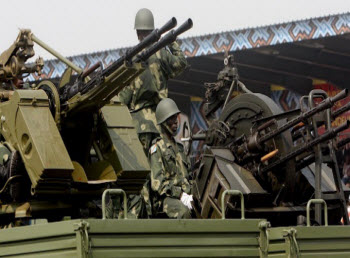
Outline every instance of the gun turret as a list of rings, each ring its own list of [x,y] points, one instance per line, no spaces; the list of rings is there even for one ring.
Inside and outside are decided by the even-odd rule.
[[[44,43],[29,31],[23,32],[19,41],[1,57],[0,70],[0,81],[34,70],[22,64],[33,55],[33,40],[70,67],[64,74],[59,86],[54,85],[51,81],[43,80],[32,90],[16,90],[10,100],[0,104],[1,121],[0,132],[7,145],[0,143],[1,151],[16,161],[8,162],[11,166],[7,177],[5,170],[2,176],[5,190],[1,190],[0,197],[1,203],[7,203],[23,201],[59,200],[72,205],[73,209],[60,213],[65,215],[80,214],[92,198],[99,197],[104,189],[108,187],[121,188],[129,194],[138,194],[150,171],[148,162],[138,138],[129,112],[126,106],[121,105],[115,96],[144,70],[148,57],[176,39],[177,36],[192,26],[190,22],[171,32],[161,39],[162,35],[176,26],[176,19],[172,18],[164,26],[151,32],[147,37],[134,47],[129,49],[124,55],[105,69],[98,63],[84,71]],[[10,71],[6,70],[10,61],[16,57],[22,60],[21,70]],[[70,84],[73,69],[78,74],[74,83]],[[22,160],[25,168],[13,169],[13,163],[21,165]],[[61,198],[66,194],[71,198]],[[7,96],[1,94],[0,98]],[[45,203],[42,208],[46,210]],[[58,207],[54,206],[56,212]]]
[[[335,103],[347,97],[348,90],[344,90],[333,97],[328,97],[327,93],[321,90],[312,90],[309,95],[301,98],[301,108],[288,112],[282,112],[278,106],[267,96],[252,92],[241,86],[238,77],[238,71],[233,69],[232,58],[225,60],[225,68],[220,72],[216,83],[207,84],[207,114],[212,113],[225,102],[220,117],[212,121],[205,135],[202,133],[184,140],[205,140],[207,147],[200,160],[194,183],[194,198],[198,204],[197,211],[204,217],[217,217],[226,212],[228,216],[235,217],[239,211],[233,199],[228,199],[227,210],[222,210],[219,201],[226,190],[238,190],[242,192],[248,207],[245,212],[251,217],[266,217],[276,225],[289,225],[295,223],[297,216],[301,215],[306,208],[304,204],[311,198],[323,198],[329,205],[333,205],[333,224],[338,224],[340,217],[344,217],[344,224],[348,224],[346,204],[335,153],[335,148],[339,148],[350,142],[350,138],[336,142],[337,135],[350,127],[349,121],[337,127],[332,127],[332,121],[340,115],[350,109],[349,104],[332,111]],[[238,86],[243,93],[230,100],[233,86]],[[315,219],[319,224],[322,220],[320,208],[316,205],[315,210]],[[284,211],[288,211],[288,216],[283,215]]]

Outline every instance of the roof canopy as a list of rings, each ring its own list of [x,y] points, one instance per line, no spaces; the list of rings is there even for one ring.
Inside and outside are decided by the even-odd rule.
[[[198,96],[203,96],[204,90],[203,83],[216,80],[217,72],[223,68],[223,56],[225,51],[233,52],[241,80],[253,91],[268,93],[271,84],[281,85],[302,94],[308,92],[312,87],[312,79],[321,79],[343,88],[350,88],[350,13],[343,14],[254,28],[245,29],[187,38],[180,40],[182,50],[185,52],[192,67],[175,80],[171,81],[169,85],[170,92],[177,95]],[[101,61],[106,66],[120,57],[127,50],[124,48],[70,57],[72,61],[79,66],[86,69],[95,63]],[[66,68],[64,64],[56,60],[50,60],[45,63],[44,78],[56,78],[61,76]],[[39,80],[31,75],[30,80]]]

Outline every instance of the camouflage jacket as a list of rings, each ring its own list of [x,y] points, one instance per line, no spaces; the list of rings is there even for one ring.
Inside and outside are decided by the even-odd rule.
[[[182,150],[182,145],[178,143],[177,144],[173,138],[170,142],[165,136],[156,139],[156,143],[152,145],[149,151],[149,156],[151,167],[151,184],[152,190],[160,195],[159,201],[166,197],[180,198],[182,192],[191,193],[191,186],[189,180],[189,176],[190,164],[186,158]]]
[[[178,44],[175,42],[162,49],[148,59],[148,65],[145,71],[134,80],[132,84],[124,88],[119,94],[120,101],[126,105],[127,105],[133,116],[133,120],[139,120],[137,121],[145,120],[152,121],[144,124],[147,126],[142,130],[141,125],[143,123],[138,123],[136,127],[138,132],[155,132],[156,125],[155,114],[151,115],[154,119],[146,118],[144,113],[155,112],[155,109],[160,100],[168,97],[168,80],[177,76],[187,67],[187,61]],[[143,112],[140,111],[145,108],[149,108],[147,111]]]
[[[134,124],[137,131],[137,133],[155,133],[159,134],[160,129],[158,125],[157,124],[155,113],[156,106],[149,106],[151,107],[146,107],[139,110],[135,112],[131,112],[132,119]]]

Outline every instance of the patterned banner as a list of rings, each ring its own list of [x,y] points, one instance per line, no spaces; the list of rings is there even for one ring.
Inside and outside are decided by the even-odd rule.
[[[275,85],[271,85],[271,97],[283,111],[288,111],[299,108],[300,106],[299,100],[301,96],[300,95],[281,86]]]
[[[298,21],[280,24],[234,31],[220,33],[202,36],[185,38],[180,40],[181,48],[188,57],[192,57],[215,54],[227,51],[234,51],[272,45],[296,42],[303,40],[322,38],[350,33],[350,13],[343,14]],[[105,68],[106,67],[125,53],[127,48],[117,49],[70,57],[69,59],[81,68],[86,69],[97,62],[102,62]],[[57,60],[50,60],[45,62],[44,70],[41,78],[31,75],[29,81],[38,80],[42,78],[56,78],[62,76],[66,66]]]

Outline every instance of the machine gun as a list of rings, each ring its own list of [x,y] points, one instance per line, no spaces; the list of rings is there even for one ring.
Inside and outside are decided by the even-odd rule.
[[[130,66],[133,58],[143,50],[159,40],[162,34],[163,34],[176,26],[177,22],[174,17],[167,22],[164,26],[159,29],[156,29],[145,38],[142,42],[131,49],[127,51],[125,55],[121,57],[112,64],[102,71],[96,76],[90,80],[86,83],[84,82],[85,78],[97,69],[101,67],[101,63],[97,63],[87,70],[79,75],[76,82],[72,85],[66,85],[63,89],[61,96],[61,102],[64,102],[71,98],[78,93],[83,94],[87,93],[90,90],[95,87],[97,87],[97,83],[101,82],[101,78],[109,76],[116,71],[125,64]],[[156,52],[163,47],[159,42],[153,45],[151,51],[148,51],[150,54],[146,56],[145,53],[140,54],[144,57],[142,61],[146,61],[148,57],[152,55]],[[142,60],[135,60],[134,63],[140,63]],[[165,42],[163,38],[161,42]]]
[[[17,170],[15,181],[11,174],[0,196],[1,201],[13,206],[13,201],[20,203],[24,201],[30,201],[31,215],[36,216],[33,202],[50,200],[51,209],[60,214],[59,207],[64,207],[66,214],[74,216],[81,216],[81,211],[94,196],[99,198],[106,187],[116,187],[121,188],[129,194],[139,192],[150,170],[147,159],[138,138],[126,106],[121,105],[116,95],[145,69],[145,63],[149,57],[166,45],[174,41],[176,37],[192,27],[192,23],[190,19],[177,29],[170,32],[161,38],[162,35],[176,26],[176,20],[174,17],[160,29],[155,30],[147,37],[137,45],[129,50],[120,58],[104,70],[99,63],[84,71],[62,56],[31,33],[28,33],[28,37],[54,55],[60,60],[69,66],[63,76],[58,86],[47,80],[41,81],[34,90],[16,90],[10,101],[0,104],[0,112],[2,116],[0,131],[9,157],[19,157],[25,168]],[[38,209],[45,210],[47,206],[39,204]],[[73,84],[73,70],[78,74]],[[61,201],[59,205],[52,204],[56,201]],[[18,182],[17,187],[13,188],[14,182]],[[22,179],[17,181],[18,176]]]
[[[83,72],[76,70],[79,74],[73,85],[68,84],[63,86],[59,89],[60,102],[62,107],[61,112],[72,114],[76,114],[82,111],[86,112],[90,109],[98,109],[102,107],[107,103],[126,86],[130,84],[132,80],[142,72],[142,64],[152,55],[165,46],[176,40],[177,36],[192,28],[192,20],[189,19],[177,29],[170,32],[160,39],[161,35],[176,26],[176,19],[172,17],[163,27],[155,30],[136,46],[129,50],[127,53],[105,69],[96,71],[98,68],[102,68],[102,63],[97,63],[87,70]],[[95,75],[90,79],[86,78],[95,71]],[[34,42],[40,42],[35,36]],[[49,50],[51,49],[42,44],[40,44]],[[119,85],[115,85],[117,80]],[[138,69],[138,73],[134,72]],[[74,66],[70,66],[74,69]]]
[[[203,135],[194,135],[192,140],[205,140],[208,147],[201,157],[201,163],[197,171],[194,186],[194,193],[198,214],[202,217],[219,217],[224,212],[231,216],[236,216],[240,210],[235,205],[234,199],[226,197],[227,209],[220,205],[221,196],[224,191],[232,189],[241,191],[244,196],[247,209],[246,213],[251,217],[267,217],[274,225],[292,225],[297,223],[297,217],[305,214],[305,204],[309,199],[314,198],[326,200],[333,219],[332,223],[337,224],[343,216],[345,224],[349,224],[344,193],[335,154],[335,149],[347,143],[348,139],[337,143],[336,138],[339,133],[349,128],[349,121],[337,127],[333,128],[331,123],[337,116],[350,109],[350,104],[333,112],[332,108],[336,102],[347,97],[348,91],[344,90],[333,97],[328,97],[324,91],[314,90],[307,96],[301,98],[301,109],[283,113],[274,102],[266,96],[247,90],[243,83],[239,82],[237,71],[232,64],[232,57],[225,57],[225,68],[219,74],[217,82],[209,85],[215,85],[215,92],[229,92],[225,98],[222,94],[213,94],[213,87],[207,87],[206,95],[210,97],[206,105],[210,114],[224,104],[220,117],[212,122],[207,132]],[[233,85],[238,86],[243,93],[230,100]],[[315,221],[322,223],[320,207],[316,205],[315,212]],[[320,134],[321,127],[324,127],[324,133]]]

